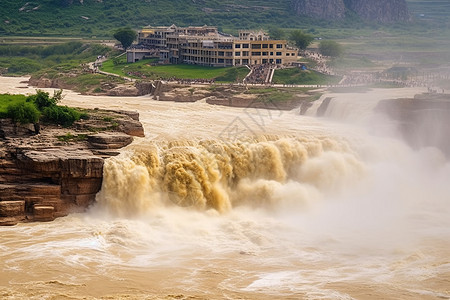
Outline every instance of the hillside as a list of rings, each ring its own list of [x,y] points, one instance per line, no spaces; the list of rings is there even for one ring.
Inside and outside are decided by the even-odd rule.
[[[304,0],[243,0],[239,1],[227,0],[170,0],[33,0],[1,0],[0,5],[0,36],[21,35],[93,36],[104,37],[111,36],[112,30],[124,26],[138,28],[148,25],[169,25],[174,23],[181,26],[190,25],[215,25],[225,30],[232,31],[239,28],[267,28],[271,25],[284,28],[301,28],[339,26],[349,27],[363,23],[362,19],[369,19],[376,22],[382,22],[388,11],[379,6],[369,4],[374,1],[356,0],[322,0],[318,1]],[[408,0],[408,4],[411,15],[422,21],[432,22],[436,20],[443,21],[442,14],[448,16],[448,1]],[[398,14],[388,18],[389,21],[406,19],[395,16],[405,16],[405,7],[395,3],[404,3],[404,0],[382,0],[398,10]],[[434,14],[421,16],[426,9]],[[345,3],[345,7],[338,3]]]

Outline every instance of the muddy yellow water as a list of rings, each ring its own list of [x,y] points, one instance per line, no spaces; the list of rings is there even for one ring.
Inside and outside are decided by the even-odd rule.
[[[105,161],[104,182],[95,204],[86,214],[73,214],[48,223],[32,223],[0,228],[0,299],[450,299],[450,163],[440,151],[432,148],[413,150],[396,136],[395,124],[371,111],[380,99],[410,96],[421,90],[389,89],[371,91],[365,94],[334,94],[336,101],[330,106],[326,118],[316,118],[313,111],[301,117],[296,110],[286,112],[251,108],[232,108],[213,106],[201,102],[187,103],[158,102],[149,97],[121,98],[82,96],[66,90],[63,104],[91,108],[138,110],[146,133],[146,138],[138,138],[119,155]],[[26,87],[21,78],[1,78],[0,92],[31,93],[35,90]]]

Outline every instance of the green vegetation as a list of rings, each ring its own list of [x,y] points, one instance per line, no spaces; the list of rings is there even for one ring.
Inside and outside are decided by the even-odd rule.
[[[136,40],[137,36],[137,32],[132,29],[128,27],[124,27],[126,28],[121,28],[115,31],[114,35],[113,33],[114,38],[118,40],[121,44],[124,50],[131,46],[132,42]]]
[[[103,121],[108,122],[110,122],[114,119],[112,117],[106,116],[108,117],[103,117]]]
[[[27,98],[27,102],[28,101],[34,102],[38,109],[42,110],[47,107],[56,106],[58,102],[62,101],[62,90],[56,91],[54,92],[54,96],[49,98],[49,94],[38,89],[35,95],[31,95]]]
[[[26,96],[22,95],[1,94],[0,94],[0,118],[6,118],[7,116],[7,110],[8,106],[17,104],[26,101]]]
[[[112,29],[129,26],[135,30],[147,25],[163,25],[168,26],[174,23],[181,26],[198,25],[215,25],[230,33],[243,28],[267,28],[271,26],[302,29],[312,34],[316,35],[320,33],[320,28],[334,28],[356,30],[368,28],[379,30],[380,26],[376,24],[364,23],[358,18],[349,14],[346,19],[340,21],[324,20],[315,20],[310,18],[297,16],[291,8],[291,1],[243,0],[237,5],[235,0],[210,0],[196,1],[174,0],[168,1],[162,0],[136,1],[114,0],[103,1],[91,0],[78,1],[62,0],[47,0],[33,1],[1,0],[0,5],[0,36],[20,35],[35,36],[59,36],[112,37]],[[447,13],[450,9],[450,3],[446,1],[407,0],[412,15],[418,28],[437,28],[448,27],[450,23]],[[403,30],[411,25],[398,24],[395,29]]]
[[[219,76],[215,78],[215,81],[220,83],[220,82],[224,83],[233,82],[241,82],[249,72],[249,70],[245,67],[233,67],[231,68],[224,68],[226,69],[224,74]]]
[[[55,123],[67,127],[73,124],[73,123],[81,118],[81,113],[74,109],[66,106],[62,106],[53,105],[45,108],[43,110],[44,121],[51,123]]]
[[[237,5],[235,0],[223,0],[195,1],[175,0],[167,1],[163,0],[137,1],[111,0],[107,1],[85,0],[81,3],[77,1],[59,0],[45,0],[26,2],[19,2],[15,0],[2,0],[0,6],[0,35],[4,36],[21,34],[26,35],[46,35],[100,37],[111,37],[112,29],[127,26],[136,29],[150,24],[168,26],[174,23],[181,26],[197,25],[201,26],[205,24],[218,26],[226,30],[234,30],[242,28],[258,28],[273,25],[285,28],[297,27],[301,28],[310,26],[317,22],[308,18],[296,16],[290,8],[290,1],[244,0]],[[318,23],[325,25],[334,23],[327,20],[322,20]]]
[[[335,41],[329,40],[324,40],[326,41],[321,41],[319,44],[319,51],[322,55],[327,56],[334,57],[338,57],[342,55],[343,53],[343,49],[341,45]]]
[[[298,17],[290,8],[290,1],[244,0],[237,5],[234,0],[174,1],[152,0],[150,4],[145,1],[110,0],[106,1],[88,0],[81,1],[59,0],[43,0],[36,2],[19,2],[12,0],[3,0],[0,4],[0,75],[12,76],[30,74],[35,78],[57,79],[62,84],[83,93],[103,93],[103,87],[122,81],[118,78],[89,73],[85,70],[87,62],[92,62],[99,54],[114,58],[118,53],[101,44],[106,39],[112,39],[115,29],[128,26],[135,31],[147,25],[170,25],[174,23],[180,26],[199,25],[217,25],[221,31],[237,35],[239,29],[265,29],[276,38],[288,38],[298,32],[316,39],[308,47],[319,48],[319,40],[333,39],[345,48],[345,53],[331,62],[337,72],[357,69],[367,71],[381,70],[399,63],[412,63],[419,68],[427,68],[439,66],[450,60],[450,20],[446,13],[450,8],[450,1],[407,0],[413,22],[382,25],[363,21],[349,14],[346,19],[338,21],[324,20],[315,20],[305,17]],[[241,79],[248,71],[244,69],[229,69],[223,73],[210,75],[176,66],[152,66],[151,60],[130,64],[123,63],[124,57],[119,57],[115,67],[112,60],[104,63],[103,70],[121,75],[139,79],[178,78],[182,79],[213,78],[219,82],[231,82]],[[309,75],[302,75],[301,83],[314,82]],[[285,77],[281,82],[287,83],[301,81]],[[307,67],[314,67],[313,62],[309,62]],[[110,63],[112,71],[107,70]]]
[[[271,38],[275,40],[280,40],[284,39],[286,34],[285,33],[281,28],[273,26],[272,26],[268,28],[268,33]]]
[[[66,142],[72,142],[85,141],[87,138],[87,134],[82,134],[74,135],[71,133],[67,133],[67,134],[59,136],[57,136],[57,138],[59,141]]]
[[[62,98],[62,91],[55,91],[54,95],[50,98],[49,93],[37,90],[36,94],[27,97],[22,95],[14,95],[4,94],[0,95],[0,117],[5,118],[10,118],[19,123],[38,123],[40,118],[44,121],[49,123],[58,124],[64,126],[69,126],[81,118],[88,118],[87,114],[66,106],[58,106],[57,104]]]
[[[37,123],[39,119],[41,113],[32,102],[27,102],[19,102],[11,104],[7,107],[7,116],[13,120],[14,122],[18,122],[22,124],[31,123]]]
[[[278,84],[288,84],[311,85],[319,85],[336,84],[340,81],[340,77],[336,76],[326,75],[316,72],[312,71],[306,71],[299,68],[287,68],[289,69],[276,70],[273,79],[273,83]]]
[[[10,118],[14,121],[22,124],[29,123],[36,123],[39,119],[41,113],[36,106],[34,102],[30,99],[23,95],[0,94],[0,118]]]
[[[291,32],[289,36],[289,39],[293,41],[294,43],[298,48],[303,50],[307,48],[311,43],[314,39],[314,38],[312,35],[304,33],[302,30],[295,30]]]
[[[135,63],[127,63],[125,58],[121,57],[119,61],[115,63],[111,60],[105,61],[100,69],[103,71],[133,78],[158,79],[205,79],[210,80],[214,79],[218,82],[232,82],[241,81],[248,73],[248,69],[245,67],[231,67],[227,68],[211,67],[204,66],[183,64],[173,65],[155,65],[157,59],[147,59],[141,60]]]
[[[11,44],[0,45],[0,73],[8,75],[21,75],[30,74],[50,68],[54,70],[55,75],[60,72],[66,72],[80,66],[80,64],[94,61],[97,56],[114,52],[111,48],[98,44],[88,44],[73,41],[61,44],[44,46],[40,45],[27,46]]]
[[[263,87],[250,87],[245,93],[249,94],[253,94],[257,95],[257,100],[263,102],[281,102],[295,100],[299,100],[314,101],[320,98],[321,93],[317,92],[310,88],[300,87],[302,88],[285,88]],[[298,96],[301,95],[301,97]]]

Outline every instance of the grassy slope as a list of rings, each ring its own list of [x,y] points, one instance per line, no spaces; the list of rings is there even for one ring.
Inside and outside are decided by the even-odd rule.
[[[114,65],[112,60],[109,60],[103,63],[101,70],[112,73],[135,78],[158,79],[168,79],[174,77],[178,79],[217,79],[217,81],[226,82],[233,82],[237,80],[242,80],[248,72],[248,69],[244,67],[232,68],[219,68],[184,64],[176,65],[150,65],[156,61],[154,59],[146,60],[142,60],[132,64],[126,63],[125,58],[121,58],[120,64]]]
[[[327,84],[335,84],[339,82],[340,78],[341,77],[335,76],[326,75],[312,71],[304,71],[298,68],[292,68],[288,69],[283,69],[275,71],[273,79],[273,83],[278,84],[297,84],[304,85]]]

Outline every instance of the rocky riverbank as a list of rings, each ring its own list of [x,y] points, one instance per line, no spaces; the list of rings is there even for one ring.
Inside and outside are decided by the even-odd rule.
[[[264,86],[249,86],[226,84],[191,84],[161,81],[155,81],[151,82],[129,82],[125,84],[112,83],[101,85],[100,90],[103,92],[94,92],[95,90],[86,91],[82,93],[86,95],[105,96],[130,97],[148,95],[154,99],[160,101],[189,102],[204,101],[209,104],[236,107],[246,107],[270,109],[283,110],[291,110],[302,105],[307,104],[316,99],[321,90],[312,90],[306,91],[293,88],[287,88]],[[76,91],[80,88],[76,86],[69,86],[63,81],[58,79],[36,78],[30,78],[28,85],[40,88],[44,88],[67,89]],[[284,94],[281,101],[273,94]]]
[[[133,136],[144,136],[144,132],[137,113],[120,111],[109,111],[93,110],[88,112],[90,119],[77,121],[71,128],[63,128],[50,125],[41,126],[40,134],[36,134],[32,124],[24,125],[16,124],[6,119],[0,120],[0,225],[13,225],[19,222],[44,221],[50,221],[58,217],[64,216],[70,213],[83,211],[95,201],[95,196],[101,187],[103,175],[103,163],[105,158],[118,154],[119,149],[133,142]]]
[[[398,122],[398,130],[406,141],[414,148],[433,147],[439,148],[447,157],[450,157],[450,141],[448,138],[448,130],[450,127],[450,94],[426,93],[417,95],[413,98],[406,98],[386,100],[381,101],[375,109],[388,115],[394,120]]]

